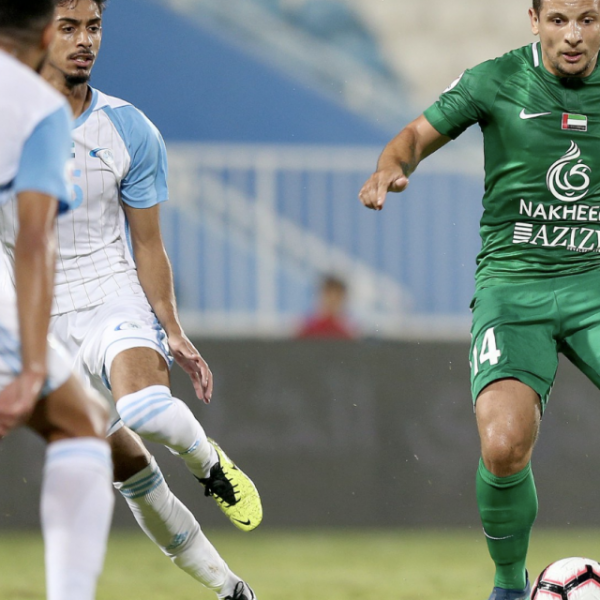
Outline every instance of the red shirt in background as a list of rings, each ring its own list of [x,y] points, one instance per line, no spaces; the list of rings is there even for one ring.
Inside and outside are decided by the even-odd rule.
[[[297,338],[302,339],[312,338],[319,339],[356,339],[356,333],[352,327],[344,320],[330,315],[326,316],[317,315],[308,317],[297,333]]]

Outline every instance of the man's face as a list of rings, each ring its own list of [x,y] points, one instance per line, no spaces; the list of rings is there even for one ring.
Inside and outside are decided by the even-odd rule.
[[[540,37],[544,65],[554,75],[566,77],[585,77],[594,70],[600,46],[600,0],[543,0],[539,16],[532,8],[529,11],[533,33]]]
[[[68,85],[73,86],[88,82],[101,44],[102,30],[102,16],[97,4],[92,0],[75,0],[70,3],[56,8],[54,19],[55,36],[50,48],[48,59],[48,66],[62,74]]]

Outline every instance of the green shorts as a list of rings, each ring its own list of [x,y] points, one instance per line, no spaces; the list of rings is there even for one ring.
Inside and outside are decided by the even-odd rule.
[[[472,398],[474,402],[485,387],[497,379],[516,378],[539,393],[544,409],[555,378],[559,351],[569,359],[600,389],[600,271],[581,274],[564,276],[532,283],[499,285],[478,290],[475,294],[471,306],[473,314],[471,333],[472,337],[470,353]]]

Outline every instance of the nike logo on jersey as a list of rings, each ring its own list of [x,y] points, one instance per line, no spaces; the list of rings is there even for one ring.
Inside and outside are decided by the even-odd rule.
[[[519,117],[524,120],[531,119],[543,116],[551,115],[552,113],[551,112],[547,112],[531,114],[527,114],[523,108],[519,116]]]

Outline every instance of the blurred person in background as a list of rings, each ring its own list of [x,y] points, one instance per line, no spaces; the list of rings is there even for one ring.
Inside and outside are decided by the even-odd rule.
[[[138,436],[166,446],[204,486],[205,495],[212,495],[233,524],[246,532],[257,527],[262,518],[262,506],[254,484],[207,435],[186,404],[171,394],[169,369],[174,359],[189,375],[199,399],[209,404],[213,392],[211,370],[182,330],[177,313],[171,267],[162,242],[158,205],[168,199],[166,149],[160,133],[141,112],[124,100],[105,95],[87,85],[101,44],[104,0],[59,0],[52,25],[55,35],[42,76],[67,99],[75,117],[73,133],[75,209],[57,224],[58,258],[51,329],[74,356],[74,368],[88,384],[110,398],[113,411],[108,437],[113,453],[116,486],[128,504],[141,528],[179,568],[226,600],[252,600],[256,597],[250,586],[233,573],[204,534],[192,513],[174,496],[156,462]],[[11,239],[17,229],[14,203],[6,204],[0,218],[10,255],[13,250]]]
[[[52,600],[93,600],[103,564],[114,503],[110,449],[104,437],[108,414],[102,401],[86,391],[70,370],[69,360],[60,346],[48,336],[55,258],[55,216],[70,208],[71,191],[66,176],[71,148],[71,115],[64,99],[34,72],[41,68],[54,32],[52,22],[55,0],[0,0],[0,198],[1,205],[15,195],[19,231],[15,241],[14,272],[16,287],[12,287],[4,252],[0,255],[0,439],[20,424],[26,424],[47,442],[41,496],[41,523],[45,548],[47,599]]]
[[[484,133],[485,189],[481,227],[482,248],[477,258],[476,289],[472,303],[471,386],[481,445],[481,458],[476,477],[477,501],[488,548],[497,569],[490,600],[528,600],[530,592],[526,562],[530,534],[539,506],[530,462],[541,419],[556,373],[560,351],[600,388],[600,165],[596,155],[600,140],[600,74],[597,64],[600,41],[600,0],[534,0],[529,12],[532,31],[540,40],[465,71],[436,102],[389,143],[382,152],[376,170],[358,194],[366,208],[383,210],[387,192],[402,192],[420,162],[477,122]]]
[[[347,316],[348,288],[346,282],[340,277],[333,275],[326,275],[321,280],[318,292],[318,301],[315,313],[307,317],[298,330],[296,337],[300,339],[353,339],[357,337],[357,332],[351,324]]]

